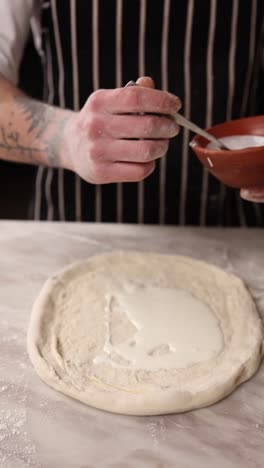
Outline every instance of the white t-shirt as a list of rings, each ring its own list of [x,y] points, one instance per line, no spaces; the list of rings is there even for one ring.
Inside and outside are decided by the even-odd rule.
[[[39,25],[39,13],[41,4],[40,0],[0,0],[0,73],[16,85],[17,85],[19,68],[26,42],[31,28],[37,50],[41,53],[41,45]]]

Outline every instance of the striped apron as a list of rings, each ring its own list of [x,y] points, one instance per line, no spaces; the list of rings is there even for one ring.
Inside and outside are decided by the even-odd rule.
[[[49,103],[65,108],[77,110],[81,108],[90,94],[98,88],[113,88],[123,86],[130,80],[142,75],[152,76],[158,88],[177,94],[183,101],[182,113],[202,127],[207,127],[231,119],[263,112],[263,77],[261,67],[263,48],[263,20],[264,4],[263,0],[100,0],[53,0],[43,2],[41,22],[42,34],[42,46],[45,57],[45,98]],[[40,167],[36,173],[34,219],[82,221],[194,225],[264,226],[264,206],[242,201],[237,190],[226,188],[205,170],[189,148],[189,142],[192,136],[188,130],[182,129],[178,137],[172,139],[168,153],[158,164],[156,171],[145,181],[137,183],[112,184],[97,186],[84,182],[75,174],[65,170]]]

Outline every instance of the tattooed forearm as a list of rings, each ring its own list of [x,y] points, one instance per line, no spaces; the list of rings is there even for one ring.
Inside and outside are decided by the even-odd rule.
[[[59,167],[63,164],[60,157],[62,153],[65,133],[65,126],[72,115],[71,111],[59,109],[31,99],[25,96],[13,96],[13,102],[9,118],[1,116],[1,104],[0,107],[0,158],[10,160],[48,165],[54,167]]]
[[[39,151],[43,151],[46,154],[49,165],[53,167],[60,167],[60,153],[64,130],[65,127],[71,115],[68,111],[64,111],[66,114],[60,112],[58,117],[58,109],[52,107],[48,105],[28,98],[23,96],[19,96],[14,98],[21,109],[28,127],[28,133],[33,134],[36,141],[42,141],[43,139],[44,147]]]
[[[45,104],[33,100],[23,96],[18,96],[14,98],[16,102],[20,107],[24,116],[26,121],[29,125],[28,132],[30,133],[34,132],[36,138],[40,138],[45,132],[47,128],[52,122],[54,118],[54,114],[57,113],[55,109]]]
[[[69,164],[67,137],[65,128],[69,120],[75,112],[64,109],[60,109],[50,105],[33,99],[23,94],[19,89],[14,86],[0,74],[0,159],[28,163],[68,168]]]
[[[27,96],[21,91],[13,85],[0,74],[0,159],[14,161],[59,167],[69,168],[67,137],[65,127],[68,121],[74,112],[64,109],[60,109],[35,100]]]
[[[36,162],[36,158],[34,156],[35,153],[42,153],[48,150],[44,147],[26,146],[20,143],[20,136],[18,132],[13,132],[7,133],[4,127],[1,125],[0,134],[1,134],[0,141],[0,148],[8,152],[19,153],[23,157],[27,156],[33,164]]]

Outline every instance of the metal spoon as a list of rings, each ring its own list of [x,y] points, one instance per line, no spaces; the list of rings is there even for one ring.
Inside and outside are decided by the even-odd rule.
[[[195,124],[184,117],[181,114],[177,113],[171,116],[175,121],[177,124],[190,130],[197,134],[202,136],[211,142],[219,149],[225,150],[229,150],[231,148],[229,148],[218,139]],[[125,87],[132,86],[137,86],[137,83],[132,80],[127,83]]]
[[[181,115],[181,114],[177,113],[177,114],[172,115],[172,117],[176,122],[177,124],[190,130],[197,134],[202,136],[211,142],[215,145],[217,149],[223,150],[227,150],[231,149],[229,148],[218,139],[206,131],[202,129],[198,126]]]

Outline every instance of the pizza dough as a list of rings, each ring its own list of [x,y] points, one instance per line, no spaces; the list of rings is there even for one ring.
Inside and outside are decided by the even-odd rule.
[[[73,265],[49,279],[35,302],[28,331],[28,353],[37,373],[51,387],[94,407],[118,413],[137,415],[154,415],[181,412],[209,405],[222,399],[256,372],[263,354],[263,338],[262,323],[253,301],[240,279],[206,263],[185,257],[133,252],[115,252],[94,257]]]

